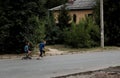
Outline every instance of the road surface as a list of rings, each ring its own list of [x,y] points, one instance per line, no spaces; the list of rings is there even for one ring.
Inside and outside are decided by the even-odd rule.
[[[9,59],[0,60],[0,78],[49,78],[64,75],[73,73],[82,72],[93,70],[101,69],[102,68],[106,68],[112,66],[120,66],[120,52],[118,51],[110,51],[106,52],[96,52],[90,53],[74,54],[63,55],[51,56],[47,56],[43,58],[40,60],[36,60],[36,58],[34,58],[31,60],[21,60],[21,58]]]

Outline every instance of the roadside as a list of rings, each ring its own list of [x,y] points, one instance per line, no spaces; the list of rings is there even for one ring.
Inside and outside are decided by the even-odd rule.
[[[104,69],[94,71],[90,71],[77,73],[69,74],[64,76],[52,77],[55,78],[120,78],[120,66],[115,66],[117,67],[111,67]],[[112,51],[118,50],[119,52],[120,48],[120,47],[106,47],[103,49],[98,47],[98,48],[83,49],[75,49],[65,48],[62,46],[57,47],[59,46],[53,46],[49,48],[53,48],[52,47],[56,48],[57,51],[56,51],[53,49],[50,50],[52,55],[52,50],[54,50],[53,53],[54,51],[59,53],[56,54],[62,54],[60,55],[67,54],[82,53],[91,52],[102,52],[109,51],[114,50]],[[59,48],[60,47],[62,48]]]
[[[99,70],[93,71],[82,72],[70,74],[62,76],[54,77],[52,78],[120,78],[120,66],[115,66],[117,67],[111,67]],[[68,49],[67,52],[68,50],[67,55],[69,53],[73,54],[74,53],[79,53],[94,52],[99,52],[112,51],[112,50],[115,51],[115,50],[119,51],[120,49],[120,47],[115,47],[111,46],[113,47],[105,47],[104,49],[97,47],[97,48],[83,49]],[[62,48],[63,51],[66,51],[66,48]],[[57,47],[53,46],[59,50],[59,47],[55,46]]]
[[[103,49],[99,47],[93,48],[73,48],[67,47],[63,45],[49,45],[51,46],[46,46],[46,56],[52,56],[59,55],[74,54],[82,53],[93,52],[100,52],[114,50],[112,51],[119,50],[120,50],[120,47],[116,47],[112,46],[110,47],[106,47]],[[0,59],[8,59],[17,58],[21,58],[25,55],[23,54],[3,54],[5,55],[0,55]],[[39,50],[37,49],[32,53],[32,57],[37,57],[38,56]]]
[[[92,63],[95,63],[95,61],[100,61],[100,62],[97,63],[97,64],[93,64],[93,66],[99,65],[98,64],[102,65],[102,62],[104,61],[105,63],[109,64],[109,63],[111,64],[113,64],[113,65],[120,62],[115,59],[112,62],[112,63],[110,63],[111,62],[111,59],[109,58],[109,62],[108,61],[107,59],[108,59],[108,56],[110,56],[111,55],[111,53],[109,53],[109,51],[111,52],[112,51],[113,54],[114,54],[113,52],[116,51],[119,53],[120,49],[119,47],[106,47],[104,49],[100,49],[100,48],[92,48],[92,49],[71,49],[71,48],[62,48],[62,47],[57,48],[52,46],[48,46],[46,47],[48,49],[46,50],[47,52],[46,52],[46,56],[54,56],[57,57],[59,59],[58,57],[63,57],[63,56],[56,56],[56,55],[65,55],[65,56],[72,56],[72,55],[65,55],[65,54],[73,54],[73,55],[76,55],[76,53],[85,53],[85,54],[83,54],[84,55],[87,54],[91,56],[91,54],[94,54],[94,53],[91,53],[91,52],[96,52],[94,56],[96,57],[96,53],[99,54],[101,52],[104,52],[100,54],[103,54],[104,53],[104,54],[107,54],[104,57],[107,57],[107,58],[103,58],[103,59],[101,58],[102,60],[97,59],[97,60],[94,60],[94,58],[91,59],[91,60],[89,60],[87,59],[87,60],[83,61],[79,64],[80,60],[84,60],[80,58],[78,61],[74,61],[74,60],[76,60],[76,59],[74,59],[77,56],[71,58],[72,61],[73,61],[73,63],[68,63],[70,65],[66,67],[70,67],[73,66],[74,64],[77,64],[78,68],[87,64],[89,64],[88,62],[92,62]],[[80,72],[80,71],[78,73],[72,73],[67,75],[59,76],[59,77],[53,77],[53,78],[120,78],[120,67],[119,64],[118,65],[116,65],[116,67],[109,67],[110,68],[100,69],[100,70],[95,70],[95,71],[86,71],[86,72]],[[12,59],[12,58],[20,58],[25,55],[22,54],[21,55],[2,55],[2,56],[0,56],[0,57],[2,57],[2,59]],[[64,60],[66,59],[66,61],[71,59],[67,57],[67,58],[64,58]],[[37,54],[33,54],[33,57],[36,57],[37,56]],[[84,59],[89,56],[82,56],[82,58],[85,57]],[[114,58],[118,55],[119,56],[119,54],[116,55],[113,55],[114,56]],[[97,58],[98,56],[103,57],[103,55],[101,56],[100,55],[97,55]],[[91,67],[91,65],[89,65],[88,67]],[[49,69],[49,65],[47,69]],[[56,60],[52,61],[55,62]],[[86,52],[89,52],[89,53],[86,53]],[[120,59],[117,57],[117,59]],[[66,66],[63,66],[63,68]],[[79,69],[80,70],[83,68]],[[78,56],[79,54],[77,54]],[[82,54],[80,54],[81,56]],[[49,60],[48,58],[47,60]],[[53,64],[52,67],[54,64],[52,63]],[[76,66],[74,66],[75,68]],[[38,51],[35,51],[38,52]],[[107,55],[110,54],[110,55]],[[66,63],[66,62],[63,62]],[[40,66],[40,65],[37,65]],[[62,67],[59,67],[62,68]],[[92,56],[93,57],[93,55]],[[34,62],[32,61],[32,62]],[[85,62],[85,61],[87,61]],[[103,61],[101,62],[101,61]],[[114,61],[116,61],[114,62]],[[85,67],[85,68],[87,68]],[[99,52],[99,53],[98,53]],[[74,53],[75,53],[75,54]],[[50,57],[51,58],[51,57]],[[62,59],[63,60],[63,59]],[[74,59],[74,60],[73,60]],[[14,61],[14,60],[13,60]],[[16,60],[17,61],[17,60]],[[60,60],[59,60],[60,61]],[[44,61],[45,62],[45,61]],[[21,63],[21,62],[20,62]],[[42,64],[42,63],[41,63]],[[44,64],[44,63],[43,63]],[[104,64],[104,63],[103,63]],[[59,65],[59,64],[58,64]],[[62,65],[62,64],[61,64]],[[78,64],[79,64],[79,65]],[[54,68],[55,69],[55,68]],[[35,69],[36,70],[36,69]],[[76,71],[76,70],[75,71]]]

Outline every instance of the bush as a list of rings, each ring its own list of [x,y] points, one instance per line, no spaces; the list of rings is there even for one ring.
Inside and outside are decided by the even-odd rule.
[[[25,33],[21,33],[24,37],[26,41],[29,41],[32,45],[34,47],[41,41],[45,38],[45,23],[42,19],[41,21],[37,16],[31,16],[33,17],[29,18],[28,22],[29,26],[30,27],[26,29]]]
[[[100,36],[99,31],[99,27],[93,22],[92,18],[86,18],[86,20],[84,20],[80,21],[78,25],[77,25],[73,23],[70,29],[68,29],[68,28],[64,30],[64,35],[65,39],[64,37],[65,44],[66,44],[72,47],[79,48],[85,48],[94,47],[99,45],[99,41],[100,37],[99,39]]]

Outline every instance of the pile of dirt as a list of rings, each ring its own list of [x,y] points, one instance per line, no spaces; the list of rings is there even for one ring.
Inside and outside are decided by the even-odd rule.
[[[62,55],[67,53],[67,51],[61,51],[57,49],[47,48],[50,50],[46,52],[46,55]]]
[[[67,75],[63,76],[55,77],[53,78],[120,78],[120,66],[115,66],[117,67],[111,67],[104,69],[93,71],[84,72],[72,74]]]

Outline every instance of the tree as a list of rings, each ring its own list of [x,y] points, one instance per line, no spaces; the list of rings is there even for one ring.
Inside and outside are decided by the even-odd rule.
[[[67,8],[66,10],[66,5],[63,5],[61,8],[60,12],[59,10],[58,21],[58,25],[57,25],[59,28],[60,29],[58,33],[59,33],[58,42],[59,43],[63,43],[64,41],[64,35],[63,37],[64,32],[63,34],[64,29],[65,29],[69,27],[70,27],[70,23],[69,23],[71,19],[70,15],[69,14]]]
[[[45,38],[45,23],[42,19],[41,21],[37,16],[31,16],[33,17],[29,18],[27,22],[29,26],[29,28],[28,28],[22,33],[20,34],[24,37],[25,41],[29,41],[33,46],[34,47]]]
[[[67,28],[64,32],[64,36],[65,40],[64,40],[67,45],[75,48],[87,48],[99,46],[100,38],[99,39],[100,36],[99,27],[97,26],[92,18],[86,18],[85,20],[81,20],[79,24],[77,25],[73,23],[71,27],[69,28],[71,29]]]
[[[22,51],[25,41],[30,41],[35,47],[35,44],[43,39],[44,39],[45,35],[45,29],[46,21],[47,9],[52,7],[57,6],[63,3],[67,0],[56,0],[58,1],[50,0],[0,0],[0,52],[7,53],[18,53],[22,52]],[[49,31],[51,32],[52,30],[52,35],[53,33],[55,34],[57,30],[56,26],[54,29]],[[56,37],[52,36],[53,40],[56,40]]]
[[[63,8],[62,6],[58,16],[58,21],[59,23],[58,24],[61,30],[63,31],[63,29],[66,29],[64,28],[69,27],[69,23],[71,19],[70,15],[69,14],[67,8],[66,10],[66,5],[63,5]]]
[[[27,37],[29,37],[27,39],[30,40],[32,39],[30,38],[34,38],[33,36],[31,37],[28,36],[34,35],[32,34],[36,35],[35,31],[39,28],[39,25],[42,26],[44,25],[42,25],[38,24],[37,18],[38,20],[42,19],[41,20],[45,18],[46,16],[46,9],[44,7],[45,0],[3,0],[5,1],[1,0],[0,1],[0,26],[1,24],[0,29],[0,37],[1,35],[0,42],[0,48],[1,46],[3,47],[1,48],[0,49],[0,52],[11,53],[20,53],[22,51],[24,43],[26,40],[26,36]],[[40,29],[38,30],[43,30],[41,29]],[[31,42],[33,43],[34,43],[34,42]],[[35,40],[32,40],[33,41]]]
[[[46,0],[45,7],[49,9],[60,5],[63,4],[69,0]]]
[[[50,16],[49,16],[45,29],[46,27],[46,36],[47,44],[53,44],[57,43],[59,35],[61,34],[59,32],[60,30],[58,26],[56,26],[53,14],[50,12]]]
[[[120,28],[119,24],[120,26],[119,22],[120,20],[119,16],[120,17],[119,13],[120,14],[118,10],[120,9],[120,4],[119,6],[120,2],[119,0],[104,0],[103,4],[104,2],[104,29],[105,33],[104,31],[105,35],[105,44],[108,45],[120,45],[120,40],[119,42],[120,36],[119,32],[120,34],[120,29],[119,31]],[[99,15],[99,7],[100,9],[99,4],[97,4],[97,8],[95,10],[96,15],[95,15],[97,23],[99,24],[99,18],[100,20]]]

